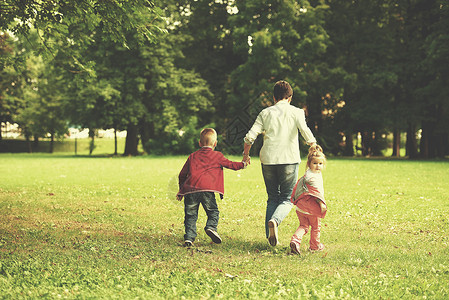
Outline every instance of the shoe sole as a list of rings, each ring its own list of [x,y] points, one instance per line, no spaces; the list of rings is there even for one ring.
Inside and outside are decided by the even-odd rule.
[[[269,221],[268,224],[269,231],[269,235],[268,240],[270,245],[272,246],[276,246],[278,242],[277,231],[277,226],[275,222],[273,221]]]
[[[296,243],[292,242],[291,241],[290,246],[292,253],[299,255],[301,254],[298,248],[298,245]]]
[[[223,241],[222,240],[218,234],[219,233],[217,233],[212,230],[208,229],[207,231],[206,229],[206,234],[211,238],[214,243],[219,244]]]

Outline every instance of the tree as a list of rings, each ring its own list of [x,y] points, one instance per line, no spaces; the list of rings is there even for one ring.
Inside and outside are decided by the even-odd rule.
[[[16,36],[29,38],[32,32],[37,32],[38,39],[30,41],[37,52],[45,54],[46,61],[51,63],[56,68],[60,67],[65,68],[66,74],[62,74],[60,79],[73,79],[65,81],[72,87],[71,91],[82,86],[75,94],[82,97],[68,102],[70,108],[76,108],[83,111],[84,119],[79,113],[76,117],[76,110],[71,110],[72,120],[76,119],[77,124],[87,124],[94,131],[97,126],[108,124],[122,125],[117,123],[117,113],[113,116],[100,110],[108,106],[93,105],[105,100],[109,106],[114,99],[113,107],[117,108],[117,91],[115,86],[106,80],[96,77],[96,63],[93,59],[103,56],[97,52],[90,56],[89,51],[98,44],[119,45],[124,49],[128,50],[130,46],[129,36],[133,36],[131,42],[141,44],[155,41],[157,33],[166,31],[155,24],[160,17],[161,10],[154,5],[153,1],[141,0],[121,1],[117,0],[107,1],[95,1],[83,0],[74,2],[58,0],[47,1],[15,0],[7,0],[2,2],[0,12],[0,31],[10,31]],[[83,80],[87,81],[91,86],[80,84]],[[88,100],[84,97],[94,97]],[[126,108],[126,102],[121,106]],[[88,76],[81,76],[82,72]],[[82,105],[76,107],[77,102]]]
[[[0,5],[0,31],[10,31],[17,35],[27,36],[32,28],[39,31],[42,46],[52,49],[54,45],[49,40],[58,41],[67,44],[89,40],[92,32],[100,31],[105,33],[105,38],[121,44],[127,44],[126,32],[136,31],[143,41],[155,39],[155,34],[163,30],[157,27],[153,21],[159,17],[160,9],[155,6],[153,1],[147,0],[132,0],[124,1],[114,0],[106,1],[96,0],[92,1],[88,0],[69,1],[57,0],[4,0]],[[78,26],[87,24],[89,31],[78,30]]]
[[[347,72],[343,82],[343,93],[342,98],[344,105],[340,113],[338,126],[344,134],[346,146],[343,154],[354,155],[353,136],[360,131],[362,138],[362,143],[361,147],[363,155],[381,155],[381,151],[385,146],[385,141],[383,137],[398,119],[401,106],[394,108],[395,98],[399,78],[397,65],[394,64],[397,58],[394,45],[395,38],[391,23],[396,17],[393,8],[388,1],[380,0],[376,1],[329,1],[331,15],[327,20],[326,27],[332,40],[332,45],[329,51],[333,60]]]
[[[139,124],[141,140],[145,151],[149,153],[173,153],[177,154],[190,152],[197,146],[196,142],[199,128],[207,124],[207,120],[201,120],[199,116],[209,113],[213,113],[211,102],[212,95],[206,82],[195,71],[182,68],[177,65],[177,61],[183,57],[180,49],[176,47],[177,43],[182,37],[175,34],[170,34],[159,39],[157,43],[141,49],[142,59],[145,64],[145,69],[142,74],[145,79],[142,102],[145,108],[144,115]]]
[[[419,79],[422,83],[416,91],[418,98],[422,103],[422,134],[420,146],[420,155],[425,158],[443,157],[449,153],[449,145],[448,141],[449,135],[449,70],[447,67],[449,63],[449,4],[445,1],[425,1],[419,6],[422,17],[422,26],[421,24],[422,37],[424,41],[422,49],[424,59],[421,66],[423,71]]]
[[[313,130],[318,130],[321,123],[321,112],[324,105],[323,97],[327,94],[337,92],[322,85],[322,82],[328,80],[330,74],[328,66],[321,60],[328,46],[329,38],[324,28],[324,13],[328,7],[321,1],[265,1],[253,0],[251,1],[236,1],[238,13],[230,16],[230,22],[234,28],[232,35],[234,42],[234,51],[242,63],[231,74],[227,104],[231,116],[236,115],[247,105],[252,102],[258,109],[251,109],[251,118],[254,118],[260,109],[272,103],[272,89],[275,82],[282,79],[291,83],[294,91],[293,104],[302,107],[306,105],[309,113],[309,123]]]
[[[64,98],[66,94],[62,77],[56,67],[50,64],[45,64],[40,56],[30,56],[27,61],[27,71],[21,74],[23,95],[24,103],[23,107],[18,110],[18,114],[15,120],[23,130],[28,141],[32,135],[36,140],[41,137],[46,137],[49,133],[51,142],[49,152],[52,153],[54,148],[54,141],[57,136],[61,136],[67,132],[67,123],[63,113],[64,109]]]
[[[20,95],[21,92],[19,84],[18,74],[11,64],[14,58],[14,46],[12,40],[7,33],[0,34],[0,123],[12,122],[21,104]],[[0,142],[2,139],[2,134],[0,130]]]
[[[176,1],[175,5],[176,9],[172,13],[173,18],[178,21],[171,34],[175,34],[178,37],[182,37],[179,42],[183,56],[176,57],[176,64],[185,69],[194,70],[204,79],[207,81],[213,96],[211,99],[215,112],[208,111],[205,113],[199,112],[199,119],[215,123],[218,132],[221,132],[225,124],[224,120],[230,116],[226,100],[228,92],[227,85],[231,72],[244,62],[241,57],[234,52],[234,41],[232,37],[234,28],[230,22],[230,16],[237,12],[234,6],[234,1],[230,0],[216,1],[201,0],[197,1],[185,0],[183,1]]]

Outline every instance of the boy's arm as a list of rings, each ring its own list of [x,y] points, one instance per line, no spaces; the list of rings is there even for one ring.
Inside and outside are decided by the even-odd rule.
[[[223,167],[234,170],[238,170],[242,169],[246,167],[247,163],[243,161],[241,162],[234,162],[229,160],[222,154],[221,153],[220,165]]]
[[[183,197],[183,196],[179,194],[180,191],[186,180],[188,176],[189,171],[189,167],[190,155],[183,167],[179,174],[178,178],[179,188],[178,194],[176,196],[178,201],[181,201]]]

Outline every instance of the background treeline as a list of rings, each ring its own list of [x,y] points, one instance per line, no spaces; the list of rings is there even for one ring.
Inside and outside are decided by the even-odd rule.
[[[19,124],[26,139],[32,143],[49,134],[52,141],[66,133],[68,127],[89,128],[93,140],[97,129],[128,130],[124,155],[137,155],[139,141],[148,154],[174,154],[187,153],[196,149],[199,128],[213,125],[222,136],[221,150],[241,152],[242,138],[262,107],[272,104],[272,86],[279,78],[289,81],[294,89],[293,105],[305,108],[309,125],[327,153],[353,156],[357,148],[365,155],[380,155],[386,146],[386,136],[393,136],[393,156],[400,156],[401,136],[406,136],[406,155],[412,158],[444,157],[449,154],[449,3],[445,0],[329,0],[325,1],[265,0],[166,1],[162,4],[144,0],[120,1],[83,0],[75,1],[53,0],[49,1],[5,0],[0,8],[0,121]]]

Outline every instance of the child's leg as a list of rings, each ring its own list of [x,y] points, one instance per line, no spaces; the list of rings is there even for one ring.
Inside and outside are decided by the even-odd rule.
[[[321,219],[319,218],[314,216],[310,216],[309,219],[310,219],[311,231],[310,246],[310,250],[322,250],[324,247],[324,245],[320,243],[320,241]]]
[[[207,235],[211,238],[213,242],[218,244],[222,242],[221,238],[218,233],[217,229],[219,217],[219,212],[214,193],[210,192],[202,192],[203,195],[201,203],[207,215],[207,220],[205,228],[204,228]]]
[[[194,242],[197,235],[196,224],[198,217],[198,211],[200,202],[199,200],[198,193],[189,194],[185,195],[184,199],[185,211],[185,220],[184,218],[185,231],[184,240]]]
[[[215,194],[212,192],[202,192],[201,195],[202,193],[201,203],[205,211],[207,216],[207,221],[204,230],[211,229],[217,232],[217,228],[219,219],[219,212],[217,203],[215,198]]]
[[[309,224],[309,220],[306,215],[298,211],[296,211],[300,224],[299,226],[293,235],[291,239],[290,246],[293,252],[297,254],[301,253],[300,252],[299,250],[301,242],[303,237],[308,231]]]
[[[296,211],[300,224],[299,226],[293,235],[292,238],[293,240],[293,238],[300,243],[301,243],[303,237],[308,231],[308,229],[310,225],[308,217],[304,214],[298,211]]]

